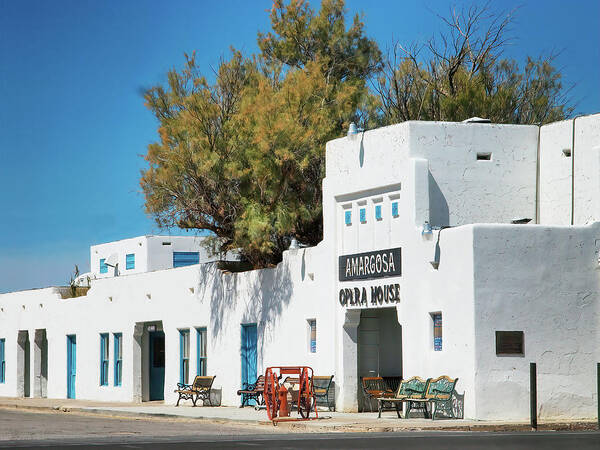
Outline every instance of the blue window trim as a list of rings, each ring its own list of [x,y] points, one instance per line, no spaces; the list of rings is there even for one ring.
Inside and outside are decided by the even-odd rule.
[[[200,327],[196,328],[197,334],[197,340],[196,344],[197,352],[197,369],[196,374],[199,376],[206,376],[207,368],[207,354],[202,355],[201,352],[202,347],[207,348],[207,327]],[[202,339],[205,339],[203,344]]]
[[[5,383],[5,375],[6,371],[5,362],[5,338],[1,338],[3,339],[0,339],[0,383]]]
[[[398,202],[396,201],[397,202],[392,202],[391,208],[392,212],[392,216],[394,217],[398,217]]]
[[[122,333],[113,333],[114,345],[114,386],[122,386]],[[121,353],[121,358],[118,357]]]
[[[126,254],[126,270],[130,270],[135,269],[135,255],[134,253],[132,254]]]
[[[192,265],[199,264],[199,252],[173,252],[173,267],[175,268],[187,266]]]
[[[366,208],[361,208],[360,211],[360,222],[362,223],[366,223]]]
[[[108,271],[108,267],[105,263],[105,258],[101,258],[103,259],[100,259],[99,271],[101,274],[109,272]]]
[[[316,319],[310,319],[309,322],[309,330],[310,334],[309,338],[310,344],[310,353],[316,353]],[[313,328],[314,330],[315,337],[314,339],[312,338],[313,334]]]
[[[109,358],[108,354],[109,337],[108,333],[101,333],[100,336],[100,386],[108,386],[108,372]]]
[[[351,225],[352,223],[352,215],[351,210],[346,210],[345,213],[344,218],[345,216],[345,224],[347,225]]]
[[[189,329],[184,329],[180,330],[179,329],[180,337],[180,383],[187,383],[190,379],[186,380],[187,377],[185,376],[186,366],[185,362],[187,362],[187,373],[189,378]],[[186,338],[187,339],[188,349],[188,354],[186,359],[184,356],[184,347]]]
[[[375,205],[375,216],[376,220],[382,220],[382,207],[380,204],[376,204],[378,205]]]
[[[436,313],[432,315],[434,331],[434,351],[442,351],[442,314],[440,313]],[[436,328],[440,330],[440,335],[439,337],[435,337],[435,332]]]

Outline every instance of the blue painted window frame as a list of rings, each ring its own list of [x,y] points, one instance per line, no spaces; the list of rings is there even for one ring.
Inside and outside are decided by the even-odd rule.
[[[360,217],[360,222],[362,223],[366,223],[366,208],[360,208],[360,213],[359,211]]]
[[[108,386],[109,353],[108,351],[109,347],[109,333],[101,333],[100,336],[100,386]]]
[[[382,207],[380,204],[376,204],[378,205],[375,205],[375,216],[376,220],[382,220]]]
[[[352,223],[352,215],[351,210],[346,210],[345,213],[344,218],[345,216],[345,224],[347,225],[351,225]]]
[[[398,209],[398,202],[396,201],[394,202],[392,202],[391,206],[392,216],[394,217],[398,217],[399,214]]]
[[[316,347],[317,343],[316,340],[316,336],[317,328],[316,319],[310,319],[308,320],[309,324],[309,352],[312,353],[316,353]]]
[[[180,383],[189,384],[189,361],[190,339],[189,341],[190,329],[184,329],[180,330],[179,329],[180,337]]]
[[[200,327],[196,328],[197,334],[196,345],[197,343],[197,369],[196,374],[199,376],[206,376],[207,372],[207,327]]]
[[[122,333],[113,333],[114,345],[114,386],[122,386]]]
[[[199,264],[199,252],[173,252],[173,268],[183,267],[191,265]]]
[[[108,267],[105,263],[105,258],[102,258],[101,260],[100,258],[99,271],[102,275],[103,274],[108,272]]]
[[[442,313],[433,313],[432,316],[433,324],[434,346],[434,351],[442,351]],[[438,334],[438,336],[435,335]]]
[[[3,339],[0,339],[0,383],[5,383],[5,375],[6,371],[5,362],[5,338],[1,338]]]
[[[130,270],[135,269],[135,254],[126,254],[126,270]]]

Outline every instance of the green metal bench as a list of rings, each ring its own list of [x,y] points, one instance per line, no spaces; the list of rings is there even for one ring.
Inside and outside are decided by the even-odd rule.
[[[401,406],[403,402],[407,402],[407,412],[405,416],[407,419],[411,408],[420,407],[416,405],[422,405],[427,418],[427,414],[426,403],[417,403],[413,404],[413,401],[420,401],[424,398],[429,385],[430,379],[424,380],[417,376],[415,376],[409,379],[401,381],[396,392],[392,397],[386,396],[378,397],[378,418],[381,418],[381,414],[384,408],[395,409],[399,418],[401,418]]]
[[[333,378],[333,375],[329,376],[312,376],[314,395],[316,399],[317,405],[319,405],[319,401],[324,402],[330,411],[332,410],[335,411],[335,398],[332,403],[330,397],[330,390]]]
[[[456,418],[453,408],[452,397],[458,378],[452,379],[444,375],[430,381],[427,391],[425,395],[425,400],[429,402],[433,407],[432,416],[432,420],[435,420],[436,414],[441,411],[447,414],[452,418]]]

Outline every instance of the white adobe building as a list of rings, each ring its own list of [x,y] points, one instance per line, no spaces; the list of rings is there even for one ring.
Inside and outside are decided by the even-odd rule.
[[[175,383],[199,373],[216,375],[217,392],[223,405],[239,405],[237,391],[244,380],[253,380],[269,365],[311,365],[317,374],[334,374],[337,410],[354,411],[361,408],[360,377],[372,375],[436,377],[443,374],[460,378],[456,387],[467,418],[525,420],[529,413],[529,362],[537,362],[539,416],[546,419],[591,418],[596,415],[595,363],[600,360],[600,113],[539,127],[480,123],[407,122],[331,141],[326,148],[326,177],[323,182],[324,239],[317,247],[288,250],[277,268],[237,273],[221,272],[213,261],[181,267],[153,265],[153,256],[136,257],[136,274],[98,277],[85,297],[63,299],[61,287],[0,294],[0,396],[40,396],[115,401],[175,400]],[[100,271],[100,261],[116,253],[120,274],[139,238],[91,248],[91,269]],[[163,252],[161,237],[153,244]]]

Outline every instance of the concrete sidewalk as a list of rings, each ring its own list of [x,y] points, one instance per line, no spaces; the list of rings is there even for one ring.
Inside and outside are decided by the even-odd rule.
[[[240,424],[251,426],[272,426],[264,409],[257,411],[251,407],[242,408],[236,407],[195,407],[185,404],[177,407],[159,402],[129,403],[115,402],[110,403],[83,400],[61,399],[17,398],[0,398],[0,408],[14,408],[41,411],[57,411],[90,414],[99,414],[104,416],[155,419],[204,420],[214,422]],[[480,421],[457,419],[441,419],[434,421],[422,418],[399,419],[394,411],[384,412],[379,420],[376,413],[347,413],[319,411],[319,420],[279,423],[277,428],[306,432],[367,432],[428,430],[451,431],[521,431],[530,429],[528,422]],[[580,421],[550,422],[539,421],[538,429],[543,430],[597,430],[597,422],[593,420]],[[292,411],[291,417],[296,417],[296,412]]]

